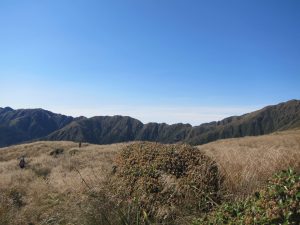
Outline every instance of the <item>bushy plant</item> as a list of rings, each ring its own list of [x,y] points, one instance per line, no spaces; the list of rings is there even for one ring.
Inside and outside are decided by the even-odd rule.
[[[282,224],[300,224],[300,175],[295,173],[291,168],[287,170],[275,175],[269,182],[266,188],[259,192],[257,192],[251,197],[243,201],[232,203],[225,203],[211,213],[205,214],[200,218],[194,221],[193,225],[208,224]]]
[[[221,193],[220,189],[222,180],[219,173],[216,163],[198,149],[188,145],[166,145],[155,143],[142,142],[130,145],[124,148],[116,158],[116,169],[113,175],[110,176],[110,190],[116,198],[116,201],[124,204],[126,200],[138,199],[141,207],[152,218],[164,224],[174,221],[186,215],[193,215],[202,212],[207,211],[221,200]]]

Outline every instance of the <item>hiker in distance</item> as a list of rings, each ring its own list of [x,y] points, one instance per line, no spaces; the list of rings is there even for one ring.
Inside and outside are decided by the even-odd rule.
[[[25,157],[23,155],[19,163],[19,167],[22,169],[25,168],[25,163],[26,165],[25,161]]]

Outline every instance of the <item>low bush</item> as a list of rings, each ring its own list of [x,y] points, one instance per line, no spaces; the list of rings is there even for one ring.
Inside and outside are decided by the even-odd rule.
[[[133,201],[138,201],[139,206],[152,218],[161,223],[167,224],[171,221],[177,220],[186,215],[192,215],[210,210],[213,206],[219,203],[222,197],[221,190],[221,185],[222,181],[216,163],[196,148],[186,145],[166,145],[155,143],[142,142],[144,143],[136,143],[125,147],[116,158],[114,170],[114,174],[110,176],[109,184],[111,193],[114,197],[117,204],[124,205]]]
[[[300,224],[300,175],[295,173],[291,168],[287,170],[275,175],[269,182],[266,188],[260,191],[255,193],[255,195],[243,201],[223,204],[211,213],[205,214],[201,218],[194,221],[193,225],[208,224],[282,224]]]
[[[62,148],[57,148],[53,150],[48,154],[54,157],[58,157],[60,155],[64,153],[64,149]]]

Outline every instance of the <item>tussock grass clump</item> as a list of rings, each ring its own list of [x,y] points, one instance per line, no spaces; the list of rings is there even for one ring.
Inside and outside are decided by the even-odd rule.
[[[116,157],[114,174],[110,180],[111,190],[120,204],[137,200],[146,213],[160,221],[167,221],[177,219],[185,215],[192,215],[195,213],[207,211],[220,201],[221,197],[221,178],[216,163],[196,148],[186,145],[166,145],[155,143],[142,142],[133,144],[125,147]]]
[[[32,171],[39,177],[46,178],[51,174],[51,168],[50,168],[39,163],[38,163],[34,165],[30,165],[29,168],[33,170]]]
[[[15,215],[26,206],[26,199],[25,201],[26,193],[21,186],[13,186],[8,190],[3,190],[0,186],[0,225],[7,225],[11,224],[14,219],[14,215]]]
[[[60,155],[64,153],[64,149],[62,148],[57,148],[53,150],[49,153],[49,154],[54,157],[58,157]]]
[[[23,198],[24,194],[24,191],[16,189],[17,188],[12,188],[9,193],[9,196],[13,205],[18,208],[20,208],[25,205]]]
[[[257,192],[251,197],[243,201],[228,203],[223,204],[213,212],[205,215],[200,219],[194,222],[194,225],[207,224],[281,224],[300,224],[300,175],[295,173],[290,169],[287,170],[275,175],[269,182],[267,186],[259,192]]]
[[[85,207],[85,216],[84,214],[86,224],[93,225],[153,225],[154,223],[148,217],[147,213],[143,209],[140,204],[136,199],[132,201],[124,202],[117,204],[112,197],[111,199],[108,194],[109,190],[102,190],[97,192],[91,192],[88,199],[88,203]]]

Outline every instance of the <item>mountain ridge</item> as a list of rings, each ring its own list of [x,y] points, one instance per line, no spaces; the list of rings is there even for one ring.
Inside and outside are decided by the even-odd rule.
[[[188,124],[179,123],[175,124],[157,123],[153,122],[144,124],[140,121],[134,118],[127,116],[97,116],[89,118],[83,117],[73,117],[55,113],[41,109],[21,109],[15,110],[9,107],[0,108],[0,147],[25,142],[36,140],[58,140],[79,141],[88,142],[96,144],[107,144],[132,141],[152,141],[164,143],[170,143],[183,142],[194,145],[203,144],[220,139],[249,136],[256,136],[271,133],[277,131],[300,127],[300,100],[291,100],[275,105],[267,106],[259,110],[239,116],[231,116],[219,121],[215,121],[195,126]]]
[[[14,110],[10,107],[0,108],[0,146],[6,146],[18,143],[22,143],[27,141],[36,139],[49,134],[65,126],[70,122],[74,120],[73,117],[60,114],[53,113],[47,110],[41,109],[20,109]]]

